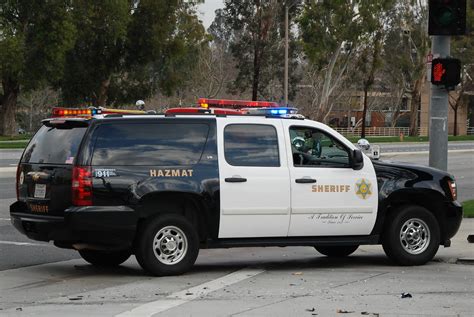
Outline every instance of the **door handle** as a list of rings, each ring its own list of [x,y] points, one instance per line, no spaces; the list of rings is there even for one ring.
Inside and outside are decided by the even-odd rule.
[[[298,178],[300,179],[295,179],[295,182],[300,184],[304,184],[315,183],[318,181],[316,179],[308,178]]]
[[[225,182],[233,183],[237,183],[246,182],[247,180],[246,178],[238,177],[231,177],[229,178],[225,178]]]

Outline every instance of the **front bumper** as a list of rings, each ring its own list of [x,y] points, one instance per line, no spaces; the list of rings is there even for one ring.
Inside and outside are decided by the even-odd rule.
[[[446,223],[442,226],[444,233],[444,238],[447,240],[451,239],[458,231],[463,217],[463,212],[462,205],[457,201],[446,202],[445,209],[445,217],[444,222]]]
[[[56,245],[69,248],[74,244],[84,244],[96,246],[105,246],[121,248],[126,248],[131,247],[135,235],[137,220],[136,212],[132,208],[125,206],[98,206],[70,207],[64,211],[64,216],[49,216],[32,214],[28,212],[25,203],[18,201],[10,206],[10,211],[11,221],[16,229],[31,239],[42,241],[54,241]]]

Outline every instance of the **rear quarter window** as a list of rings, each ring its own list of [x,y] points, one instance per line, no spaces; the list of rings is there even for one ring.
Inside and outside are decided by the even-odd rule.
[[[73,164],[73,161],[76,156],[83,137],[87,129],[86,127],[52,127],[42,126],[34,136],[25,150],[22,159],[22,163],[59,164]]]
[[[175,123],[116,123],[112,124],[104,124],[99,126],[95,133],[97,137],[94,148],[92,160],[92,165],[105,165],[109,166],[132,165],[154,165],[169,166],[192,165],[198,163],[201,157],[209,132],[209,127],[207,124],[193,123],[173,124]]]

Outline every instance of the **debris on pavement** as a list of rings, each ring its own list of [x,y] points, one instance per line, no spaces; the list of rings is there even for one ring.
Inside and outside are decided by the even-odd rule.
[[[472,235],[468,235],[467,240],[469,243],[474,243],[474,234],[470,234]]]
[[[298,275],[296,276],[303,275],[303,272],[295,272],[291,274],[294,275]]]
[[[341,309],[337,309],[336,312],[336,313],[343,314],[350,313],[354,313],[354,311],[349,311]]]
[[[308,312],[314,312],[315,310],[314,306],[313,308],[307,309],[305,310]]]
[[[412,295],[410,293],[404,292],[401,294],[401,298],[412,298]]]

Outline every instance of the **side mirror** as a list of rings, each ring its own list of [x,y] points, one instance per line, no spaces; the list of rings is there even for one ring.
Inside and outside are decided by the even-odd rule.
[[[355,170],[359,170],[363,168],[364,164],[364,159],[361,150],[355,149],[357,150],[353,150],[352,161],[352,168]]]
[[[359,139],[357,143],[357,145],[361,150],[366,151],[370,150],[371,145],[370,144],[368,141],[369,140],[363,139]]]

